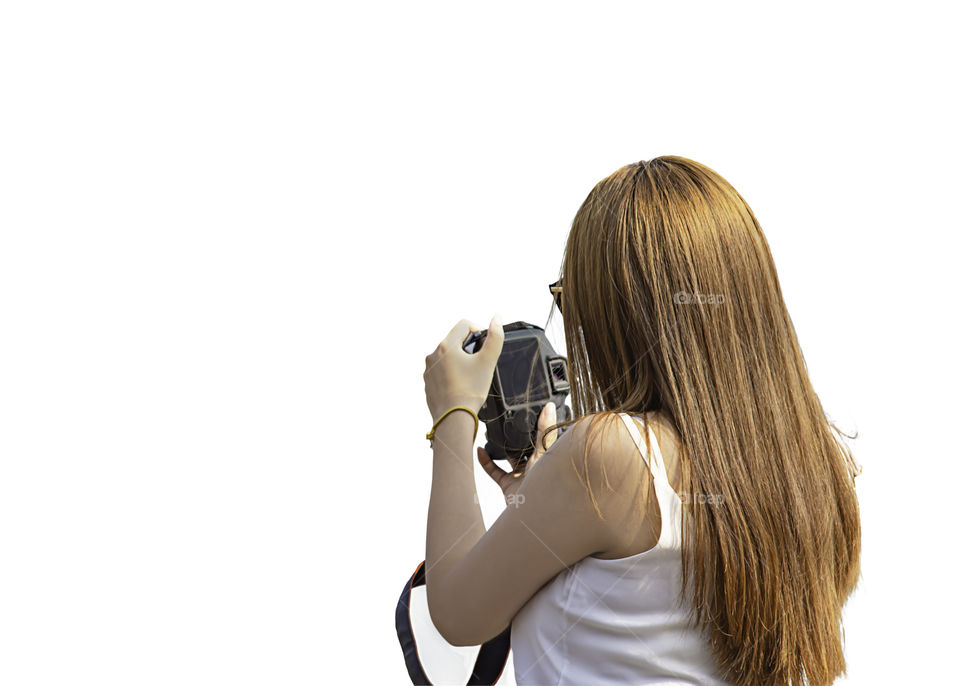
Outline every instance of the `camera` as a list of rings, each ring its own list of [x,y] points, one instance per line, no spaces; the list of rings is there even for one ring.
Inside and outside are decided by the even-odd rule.
[[[569,408],[563,403],[569,392],[567,358],[556,354],[542,328],[522,321],[504,324],[504,342],[488,395],[478,414],[480,420],[485,423],[487,430],[486,452],[495,460],[514,458],[522,465],[534,451],[539,413],[545,405],[552,400],[557,408],[557,422],[563,422],[569,418]],[[463,349],[472,354],[480,350],[487,334],[487,330],[471,333],[464,342]]]

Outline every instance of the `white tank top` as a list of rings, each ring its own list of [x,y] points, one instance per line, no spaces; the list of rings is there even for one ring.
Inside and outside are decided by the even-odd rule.
[[[561,572],[537,592],[519,611],[512,622],[511,641],[517,686],[637,684],[677,685],[682,684],[726,685],[720,678],[706,638],[688,620],[689,599],[681,599],[680,529],[682,508],[680,499],[669,483],[656,437],[651,433],[652,452],[645,449],[645,441],[630,414],[619,414],[651,469],[661,518],[661,533],[654,548],[639,554],[615,560],[587,557]]]

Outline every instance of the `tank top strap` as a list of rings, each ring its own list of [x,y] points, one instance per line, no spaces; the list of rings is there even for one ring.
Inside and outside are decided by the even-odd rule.
[[[681,539],[681,531],[682,501],[669,482],[658,441],[653,430],[649,431],[650,439],[650,450],[646,450],[646,442],[639,430],[633,417],[627,413],[618,413],[630,432],[636,446],[649,466],[653,477],[653,484],[661,520],[661,529],[656,548],[679,548]]]
[[[655,481],[662,481],[661,485],[673,490],[669,483],[658,442],[653,430],[649,431],[650,439],[650,450],[648,450],[645,438],[640,432],[632,415],[623,412],[618,414],[628,429],[635,444],[650,468]]]

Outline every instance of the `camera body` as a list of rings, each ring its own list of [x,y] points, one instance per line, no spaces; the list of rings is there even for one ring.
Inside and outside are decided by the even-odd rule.
[[[522,464],[534,452],[537,429],[537,421],[542,408],[549,402],[555,402],[558,423],[569,419],[569,410],[564,403],[569,391],[569,384],[566,358],[557,354],[551,345],[542,328],[522,321],[504,324],[505,339],[488,395],[479,412],[479,419],[485,423],[487,430],[486,452],[495,460],[515,458]],[[469,334],[462,348],[471,355],[480,349],[487,334],[486,330]]]

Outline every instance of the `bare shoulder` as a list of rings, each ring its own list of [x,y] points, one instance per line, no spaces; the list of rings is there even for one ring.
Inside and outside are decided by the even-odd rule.
[[[585,416],[572,425],[558,440],[567,443],[558,451],[557,458],[562,453],[570,462],[579,483],[566,487],[584,492],[604,525],[607,545],[593,556],[605,558],[621,557],[645,551],[654,546],[659,535],[661,524],[652,475],[627,423],[631,422],[644,442],[649,429],[660,448],[671,485],[679,484],[678,459],[679,437],[671,421],[661,413],[652,412],[646,414],[646,425],[641,414],[627,416],[625,422],[617,413],[604,413]]]
[[[617,483],[624,477],[632,461],[631,456],[636,450],[630,431],[617,413],[606,412],[584,416],[573,423],[560,439],[567,439],[569,444],[567,450],[576,468],[587,482],[596,483],[599,478],[614,479]]]
[[[659,513],[652,487],[652,477],[627,424],[617,413],[605,412],[583,416],[570,425],[540,461],[554,464],[548,470],[562,470],[565,474],[563,491],[570,496],[583,495],[603,524],[610,549],[620,549],[644,543],[646,537],[642,525],[650,509],[656,514],[652,527],[659,525]],[[651,413],[647,422],[661,446],[672,446],[676,443],[675,435],[668,421]],[[646,429],[638,415],[635,426],[643,437]]]
[[[584,416],[569,427],[560,440],[566,440],[569,444],[566,448],[578,470],[588,478],[601,477],[604,473],[611,479],[616,477],[618,482],[636,472],[638,459],[642,460],[631,430],[618,414],[609,412]],[[671,421],[660,412],[651,412],[646,415],[646,427],[641,414],[630,415],[625,419],[637,427],[639,435],[646,441],[645,433],[648,427],[660,448],[669,475],[673,475],[680,446],[679,436]]]

